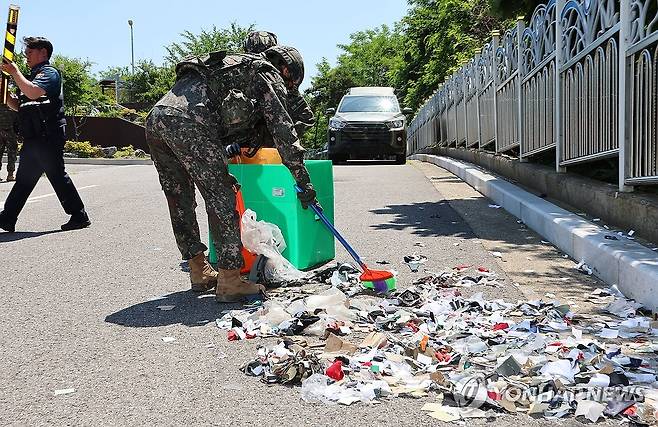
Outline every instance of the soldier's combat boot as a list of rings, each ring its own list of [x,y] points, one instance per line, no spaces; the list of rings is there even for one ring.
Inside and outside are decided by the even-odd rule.
[[[265,294],[265,287],[261,285],[243,281],[240,276],[240,269],[230,270],[219,269],[218,272],[218,278],[216,292],[216,302],[241,302],[251,297],[258,297]]]
[[[15,181],[15,176],[13,172],[9,172],[7,176],[7,177],[6,181],[9,182]]]
[[[188,261],[190,270],[191,290],[197,292],[204,292],[210,290],[216,286],[218,274],[207,261],[203,252],[201,252]]]

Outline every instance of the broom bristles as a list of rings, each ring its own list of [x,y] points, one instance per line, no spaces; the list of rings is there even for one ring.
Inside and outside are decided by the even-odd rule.
[[[372,281],[366,280],[362,280],[363,286],[368,289],[372,289],[379,293],[386,293],[391,292],[396,290],[396,280],[394,276],[384,280],[376,280]]]

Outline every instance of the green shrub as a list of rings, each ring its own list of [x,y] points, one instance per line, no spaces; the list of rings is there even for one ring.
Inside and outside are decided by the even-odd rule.
[[[87,158],[96,158],[103,157],[103,153],[100,146],[92,146],[89,141],[66,141],[64,148],[65,153],[72,153],[78,157]]]
[[[131,109],[123,108],[118,108],[113,106],[107,109],[105,109],[96,113],[95,116],[99,117],[112,118],[121,118],[135,123],[143,126],[145,122],[148,111],[143,111]]]
[[[135,150],[133,146],[129,145],[130,146],[122,147],[115,153],[113,157],[116,158],[134,157]]]

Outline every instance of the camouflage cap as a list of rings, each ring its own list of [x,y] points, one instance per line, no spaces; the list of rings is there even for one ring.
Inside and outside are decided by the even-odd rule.
[[[269,48],[278,44],[277,36],[273,33],[265,31],[254,31],[249,33],[244,41],[244,51],[247,53],[257,54],[263,52]]]
[[[304,66],[303,59],[299,51],[293,47],[277,45],[269,48],[264,53],[269,61],[278,68],[285,66],[289,71],[291,80],[295,87],[298,87],[304,79]]]

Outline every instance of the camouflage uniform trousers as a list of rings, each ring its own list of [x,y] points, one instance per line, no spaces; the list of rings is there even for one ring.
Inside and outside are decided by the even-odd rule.
[[[198,223],[196,216],[195,185],[198,187],[205,201],[210,230],[218,257],[218,268],[232,270],[241,268],[243,264],[239,222],[239,215],[236,209],[236,198],[237,180],[228,172],[227,161],[221,145],[212,138],[209,129],[201,123],[169,109],[156,106],[147,118],[146,133],[151,155],[159,175],[159,179],[167,200],[175,238],[183,259],[189,259],[208,248],[201,242]]]
[[[0,129],[0,169],[1,165],[2,158],[6,150],[7,155],[8,159],[6,168],[8,173],[13,174],[15,170],[15,165],[17,158],[17,153],[19,138],[18,136],[12,128],[8,129]]]

